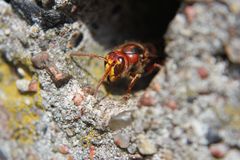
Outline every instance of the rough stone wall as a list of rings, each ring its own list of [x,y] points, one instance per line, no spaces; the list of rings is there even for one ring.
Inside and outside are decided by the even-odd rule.
[[[238,43],[240,39],[240,4],[238,0],[223,0],[219,1],[209,0],[176,2],[172,1],[167,4],[153,0],[148,2],[128,1],[104,1],[94,0],[86,1],[64,0],[54,0],[19,1],[11,0],[10,2],[0,1],[0,51],[1,55],[0,68],[0,159],[139,159],[162,159],[166,160],[175,159],[208,159],[219,158],[236,160],[240,153],[240,119],[240,68],[240,49]],[[115,46],[127,41],[133,40],[140,42],[153,42],[159,46],[159,54],[166,54],[167,58],[164,66],[144,89],[137,89],[128,100],[122,100],[123,94],[108,93],[103,85],[96,97],[91,94],[104,70],[103,62],[94,59],[69,57],[68,53],[75,51],[104,55]]]

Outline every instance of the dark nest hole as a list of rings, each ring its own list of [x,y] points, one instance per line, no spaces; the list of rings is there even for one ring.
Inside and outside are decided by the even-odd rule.
[[[151,0],[146,1],[130,0],[132,1],[126,0],[119,1],[115,0],[102,2],[97,0],[93,1],[88,1],[88,6],[80,8],[83,9],[77,13],[80,18],[88,27],[94,39],[103,46],[107,49],[111,49],[121,44],[129,41],[133,41],[145,43],[152,43],[157,48],[158,54],[162,59],[163,65],[167,56],[164,52],[164,40],[163,38],[169,24],[174,17],[180,5],[180,1],[174,0],[167,1]],[[126,93],[128,86],[130,82],[128,78],[112,83],[105,82],[104,85],[107,91],[113,94],[120,95]],[[153,78],[158,72],[157,70],[151,74],[146,76],[141,77],[136,83],[132,90],[133,92],[147,88]]]
[[[178,0],[161,1],[157,0],[147,0],[143,1],[135,0],[107,0],[105,1],[95,0],[84,1],[76,2],[77,9],[76,13],[72,14],[71,16],[84,22],[88,27],[94,39],[108,50],[114,47],[127,41],[150,42],[158,43],[159,47],[163,47],[163,41],[162,41],[164,33],[165,33],[169,23],[174,17],[177,11],[180,6],[180,1]]]
[[[133,41],[145,43],[151,43],[157,48],[158,54],[162,59],[163,65],[167,56],[164,52],[164,40],[163,38],[169,24],[174,17],[177,11],[180,6],[180,1],[176,0],[163,1],[155,0],[142,1],[134,0],[120,0],[122,1],[114,0],[101,1],[99,0],[89,0],[91,1],[79,2],[75,2],[76,7],[76,11],[74,17],[84,22],[88,27],[94,39],[100,44],[109,50],[121,44],[129,41]],[[113,83],[104,82],[105,89],[112,94],[117,95],[121,95],[126,93],[130,81],[127,77],[126,79],[121,79]],[[133,92],[147,88],[153,78],[159,71],[154,71],[151,75],[143,76],[137,81],[132,90]]]

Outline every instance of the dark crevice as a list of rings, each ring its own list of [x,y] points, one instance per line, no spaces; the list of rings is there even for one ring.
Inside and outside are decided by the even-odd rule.
[[[99,0],[91,0],[84,4],[81,1],[75,4],[80,8],[78,12],[71,17],[82,20],[88,27],[93,36],[94,39],[102,45],[107,48],[111,48],[126,41],[154,42],[161,42],[163,36],[167,29],[168,25],[175,15],[180,5],[180,1],[174,0],[165,1],[153,0],[144,1],[132,0],[131,1],[127,0],[118,1],[116,0],[100,2]]]
[[[107,49],[115,48],[116,46],[128,41],[134,41],[146,43],[153,43],[157,49],[159,57],[162,57],[163,63],[167,56],[164,52],[164,40],[163,38],[169,24],[174,17],[180,6],[180,1],[175,0],[167,1],[152,0],[146,1],[128,0],[116,1],[116,0],[101,2],[101,4],[99,0],[92,0],[87,2],[87,4],[76,3],[77,6],[81,6],[81,10],[76,13],[76,19],[82,20],[88,27],[94,39],[103,46]],[[122,79],[113,83],[109,83],[105,82],[104,85],[107,91],[113,94],[121,95],[126,93],[127,88],[130,81],[127,76],[126,79]],[[156,71],[149,75],[141,77],[137,82],[134,87],[132,91],[134,92],[139,90],[144,89],[148,86],[152,79],[159,71]]]

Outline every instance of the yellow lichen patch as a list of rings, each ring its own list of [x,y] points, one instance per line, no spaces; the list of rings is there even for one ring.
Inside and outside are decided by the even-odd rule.
[[[227,104],[224,109],[225,114],[229,116],[230,120],[228,125],[229,125],[235,129],[240,129],[240,107],[238,106],[234,106],[230,104]]]
[[[38,108],[32,106],[41,106],[41,100],[40,91],[39,91],[35,94],[21,94],[18,90],[16,86],[16,81],[18,78],[14,73],[10,66],[1,59],[0,60],[0,73],[1,77],[0,84],[0,100],[2,103],[4,108],[5,108],[9,115],[8,124],[8,129],[11,133],[11,137],[20,142],[26,143],[30,143],[33,142],[34,138],[36,137],[35,124],[39,119],[39,115],[36,112]],[[30,80],[33,78],[30,74],[26,74],[24,78]]]
[[[81,138],[80,141],[83,145],[83,146],[87,148],[88,147],[90,147],[91,143],[91,142],[95,137],[96,139],[97,134],[95,130],[92,128],[91,128],[87,135]]]
[[[14,62],[14,65],[22,67],[25,71],[29,73],[29,75],[33,73],[34,72],[34,68],[32,64],[31,58],[27,56],[23,57],[18,55],[23,55],[21,54],[15,54],[13,64]]]

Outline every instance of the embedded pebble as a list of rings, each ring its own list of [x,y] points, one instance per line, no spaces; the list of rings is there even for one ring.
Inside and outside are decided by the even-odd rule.
[[[66,130],[66,134],[70,137],[71,137],[75,134],[74,133],[71,129],[67,128]]]
[[[1,14],[5,16],[8,16],[12,14],[13,13],[12,8],[12,7],[3,1],[0,1],[0,4],[2,8],[1,7],[0,14]]]
[[[82,101],[83,101],[84,97],[82,93],[76,93],[73,98],[72,101],[73,99],[74,105],[78,106],[81,105]]]
[[[219,144],[212,144],[209,148],[210,151],[213,157],[218,158],[223,158],[227,153],[229,149],[229,148],[226,144],[222,143],[217,143]]]
[[[38,90],[38,82],[36,80],[32,80],[29,85],[28,87],[28,91],[31,92],[37,92]]]
[[[138,106],[153,106],[157,103],[156,99],[152,96],[151,96],[149,92],[146,91],[140,98],[138,104]]]
[[[184,8],[184,12],[189,23],[193,23],[192,22],[194,19],[196,15],[196,12],[194,8],[190,5],[189,5]]]
[[[121,148],[127,148],[129,145],[130,139],[129,135],[125,134],[122,134],[120,133],[114,136],[114,143]]]
[[[17,80],[16,81],[16,86],[18,90],[22,93],[25,93],[29,91],[29,86],[31,82],[29,80],[23,79],[19,79]]]
[[[176,101],[172,100],[170,100],[165,103],[166,107],[167,107],[172,110],[173,110],[177,109],[177,105]]]
[[[137,153],[133,155],[129,155],[129,158],[132,160],[143,160],[143,157],[139,154]]]
[[[38,69],[44,69],[47,65],[49,62],[49,54],[47,52],[43,52],[41,53],[40,53],[36,55],[34,55],[31,59],[32,62],[34,67]]]
[[[63,144],[58,147],[58,151],[63,154],[68,154],[69,152],[70,151],[68,146]]]
[[[157,149],[155,144],[149,139],[146,136],[142,134],[138,136],[137,139],[137,146],[140,153],[140,154],[145,155],[151,155],[157,152]]]
[[[18,67],[17,70],[17,72],[20,77],[24,77],[26,74],[24,70],[22,68]]]
[[[230,40],[228,44],[225,45],[225,50],[228,57],[231,62],[234,63],[240,64],[240,45],[239,47],[240,39],[238,38],[234,38]]]
[[[11,31],[10,29],[6,29],[5,31],[5,35],[8,36],[10,35]]]
[[[95,152],[95,146],[93,145],[90,146],[89,156],[90,160],[94,160]]]
[[[208,76],[208,72],[206,68],[204,67],[199,67],[197,70],[198,74],[201,79],[206,79]]]
[[[131,112],[127,111],[126,111],[119,113],[119,114],[112,117],[111,118],[108,125],[110,129],[114,130],[118,130],[119,129],[124,128],[131,124],[132,122]]]
[[[58,70],[55,65],[50,65],[52,66],[49,66],[46,68],[53,82],[57,88],[59,88],[66,84],[72,77],[72,76],[66,73],[64,73]]]
[[[132,154],[136,153],[137,149],[137,145],[134,143],[132,144],[130,144],[127,149],[127,151],[131,154]]]

